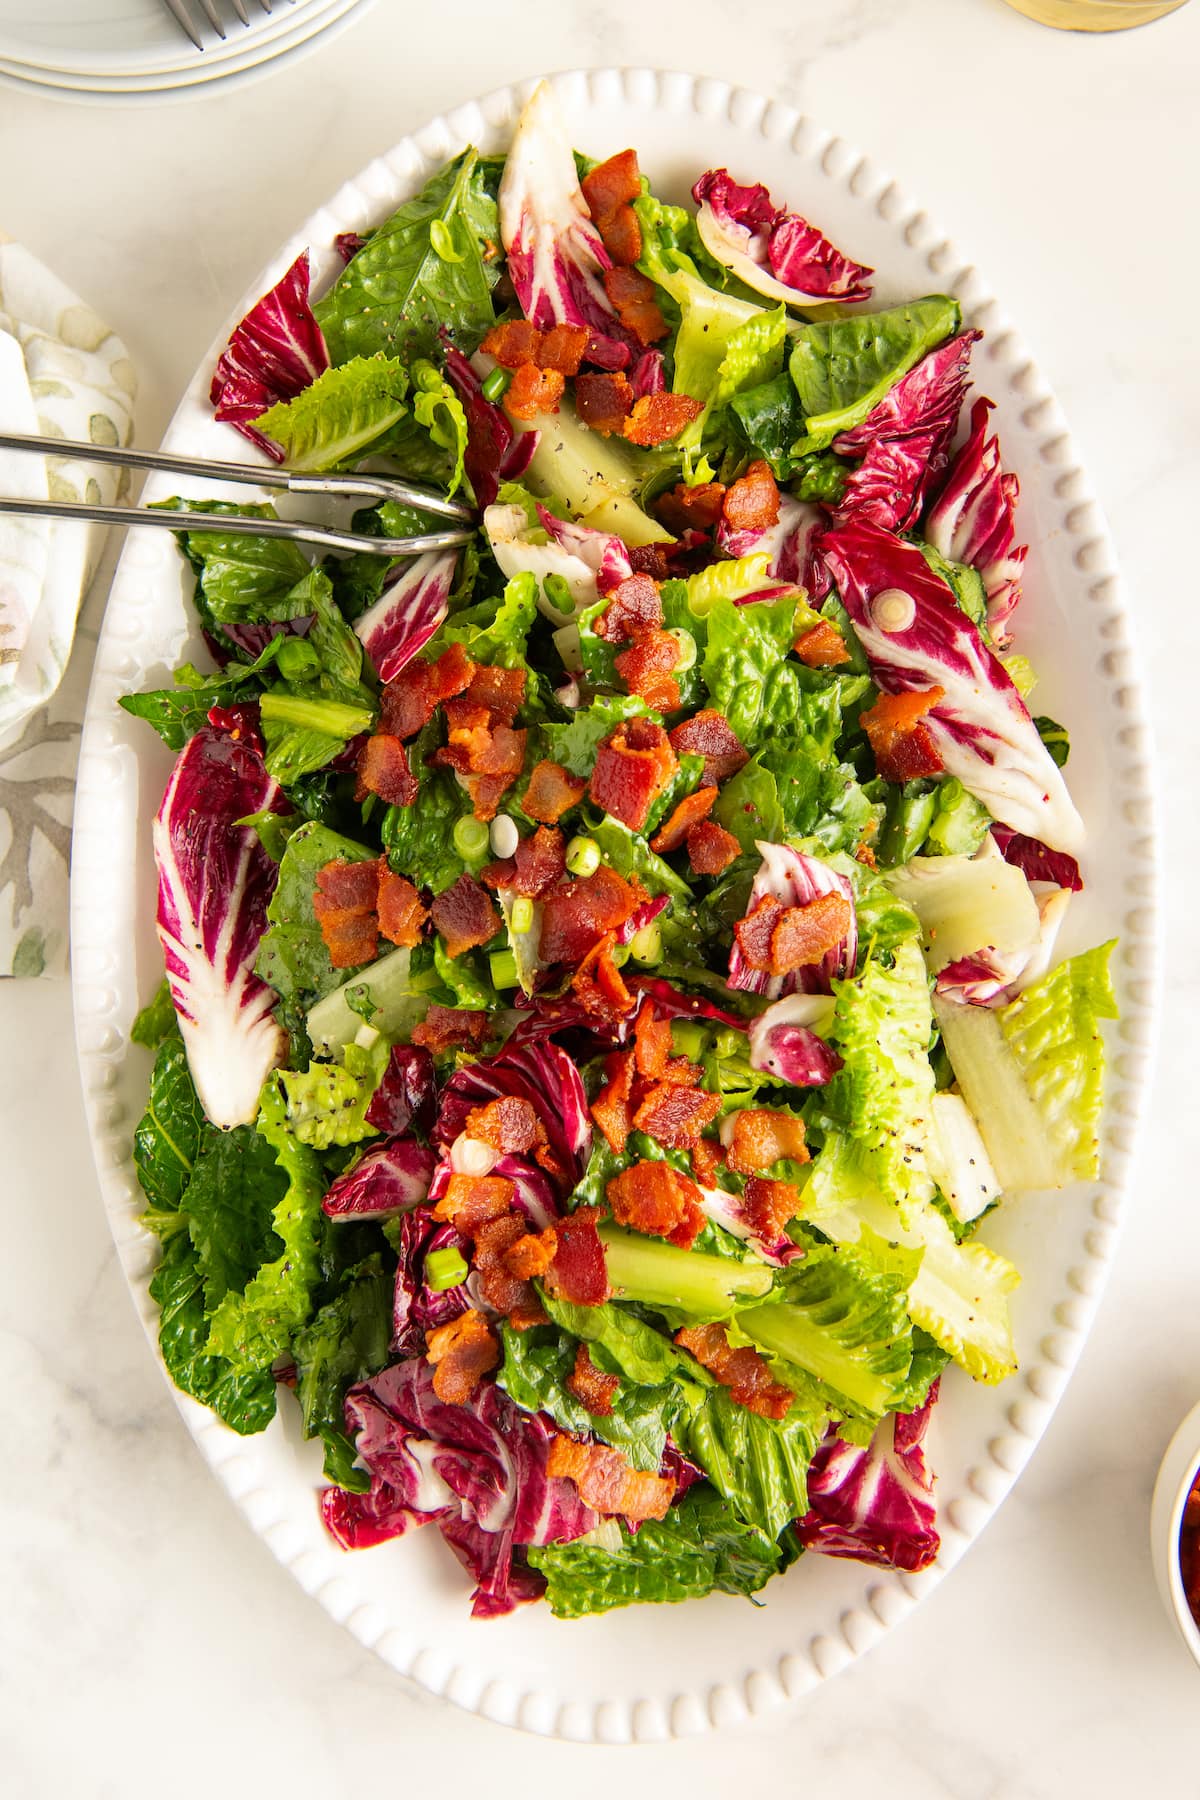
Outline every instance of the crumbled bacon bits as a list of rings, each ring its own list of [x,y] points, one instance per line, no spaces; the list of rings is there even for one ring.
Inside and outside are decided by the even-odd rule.
[[[778,523],[780,504],[779,490],[769,465],[765,461],[757,460],[751,463],[745,474],[728,488],[723,499],[723,516],[727,525],[734,530],[765,530]]]
[[[615,1396],[620,1386],[619,1376],[599,1370],[593,1361],[586,1343],[580,1342],[577,1347],[574,1370],[564,1385],[592,1415],[603,1417],[611,1415]]]
[[[546,1316],[531,1282],[513,1272],[508,1260],[517,1246],[528,1234],[524,1218],[512,1211],[486,1221],[475,1230],[473,1264],[482,1298],[493,1310],[507,1318],[514,1329],[523,1330],[544,1322]]]
[[[594,803],[634,831],[642,830],[653,802],[679,766],[664,727],[642,716],[621,723],[600,744],[588,788]]]
[[[681,1248],[690,1248],[704,1226],[705,1216],[699,1204],[700,1194],[695,1184],[664,1161],[641,1160],[622,1171],[606,1183],[606,1196],[616,1222],[647,1235],[661,1237]]]
[[[720,1095],[708,1093],[690,1084],[677,1084],[668,1080],[653,1087],[639,1105],[633,1120],[634,1127],[665,1147],[686,1149],[696,1142],[721,1109]]]
[[[723,827],[707,818],[691,826],[687,832],[686,841],[689,860],[694,873],[698,875],[719,876],[735,861],[741,852],[741,847],[736,837]]]
[[[879,774],[888,780],[899,783],[936,774],[942,770],[943,762],[923,718],[944,696],[944,689],[935,686],[927,690],[894,694],[881,693],[874,706],[860,715],[860,722],[871,744]]]
[[[682,482],[659,497],[654,506],[655,514],[672,532],[681,533],[690,529],[710,530],[720,521],[726,489],[720,482],[701,483],[690,486]]]
[[[536,1109],[530,1101],[520,1096],[510,1095],[499,1097],[469,1111],[464,1128],[465,1135],[488,1145],[502,1154],[525,1155],[544,1138],[544,1129]]]
[[[721,1145],[714,1140],[702,1137],[691,1148],[692,1165],[697,1178],[703,1187],[713,1188],[718,1185],[719,1172],[726,1159]]]
[[[378,902],[382,859],[357,862],[332,860],[317,872],[313,910],[334,968],[354,967],[373,960],[376,954],[379,923],[376,912]]]
[[[589,373],[581,373],[575,380],[575,395],[577,414],[582,423],[606,436],[621,432],[634,404],[634,393],[625,373]]]
[[[620,1452],[602,1444],[583,1444],[560,1433],[551,1444],[546,1471],[550,1476],[573,1480],[585,1504],[604,1517],[621,1516],[631,1521],[662,1520],[677,1490],[675,1478],[636,1471]]]
[[[735,1402],[764,1417],[780,1419],[786,1415],[793,1397],[790,1389],[774,1380],[765,1359],[753,1348],[730,1349],[725,1326],[715,1323],[681,1329],[676,1335],[675,1342],[687,1350],[712,1373],[720,1384],[730,1389]]]
[[[627,148],[599,164],[582,179],[581,187],[590,212],[610,257],[616,265],[633,265],[641,255],[642,242],[640,225],[631,203],[640,194],[640,182],[636,152]]]
[[[459,643],[451,644],[435,661],[416,657],[385,685],[381,697],[379,731],[403,740],[413,737],[429,722],[438,705],[464,691],[475,674],[476,666]]]
[[[428,1333],[426,1343],[427,1360],[434,1366],[433,1385],[436,1394],[445,1404],[464,1405],[468,1403],[483,1377],[500,1363],[501,1355],[498,1339],[483,1315],[474,1308],[470,1308],[456,1318]]]
[[[688,395],[664,393],[643,396],[635,401],[631,412],[623,427],[623,435],[636,446],[651,447],[667,442],[676,437],[702,413],[704,404]]]
[[[444,940],[448,956],[454,958],[466,951],[489,942],[501,928],[501,919],[487,893],[469,874],[463,873],[453,884],[434,899],[431,909],[433,924]]]
[[[618,584],[611,594],[608,607],[596,620],[595,629],[597,635],[612,643],[638,639],[640,634],[662,628],[664,617],[658,583],[647,573],[635,573]]]
[[[631,267],[618,265],[604,273],[603,280],[606,293],[621,322],[644,348],[667,336],[669,329],[657,301],[654,283]]]
[[[686,841],[690,827],[707,818],[718,795],[714,786],[705,786],[686,796],[678,803],[666,821],[650,840],[650,848],[660,855],[671,854]]]
[[[787,1225],[800,1212],[802,1197],[797,1184],[787,1181],[752,1177],[747,1181],[743,1201],[744,1214],[748,1225],[757,1236],[768,1242],[778,1237]],[[793,1160],[807,1161],[807,1151],[804,1156]]]
[[[546,1289],[553,1295],[572,1304],[590,1306],[602,1305],[610,1296],[603,1246],[598,1234],[599,1213],[595,1207],[579,1207],[555,1223],[556,1248],[553,1261],[545,1276]]]
[[[749,1107],[738,1111],[732,1116],[732,1129],[727,1147],[728,1165],[734,1172],[747,1175],[757,1174],[783,1159],[806,1164],[811,1159],[805,1143],[804,1120],[774,1109]]]
[[[623,1151],[632,1127],[631,1097],[635,1070],[633,1056],[631,1052],[614,1051],[605,1060],[605,1083],[591,1106],[592,1115],[613,1151]]]
[[[486,1011],[472,1009],[452,1008],[433,1003],[429,1007],[425,1016],[412,1030],[410,1041],[435,1053],[442,1053],[452,1049],[479,1050],[490,1035],[490,1020]]]
[[[564,879],[548,892],[542,901],[542,922],[538,952],[546,963],[561,962],[578,965],[599,939],[622,925],[647,898],[639,884],[629,882],[608,865],[602,864],[592,875],[578,879]]]
[[[367,737],[363,744],[357,767],[356,800],[362,801],[374,793],[388,805],[411,806],[417,797],[418,783],[410,768],[404,744],[397,736],[382,732]]]
[[[517,368],[509,385],[504,394],[502,403],[509,416],[521,422],[528,422],[543,414],[557,412],[565,389],[565,377],[556,369],[539,369],[534,362],[524,362]]]
[[[802,663],[811,668],[835,667],[850,663],[851,656],[844,639],[834,626],[827,621],[822,620],[798,637],[793,647],[795,654]]]
[[[850,924],[850,904],[841,893],[823,894],[802,906],[784,907],[771,896],[765,896],[752,912],[733,926],[742,955],[751,968],[779,975],[819,962],[845,938]]]
[[[445,1192],[433,1208],[435,1218],[454,1225],[462,1237],[472,1238],[483,1224],[508,1212],[515,1194],[515,1184],[506,1177],[493,1175],[481,1176],[456,1172],[451,1174]]]
[[[587,788],[586,778],[572,776],[562,765],[548,760],[541,760],[533,768],[521,806],[529,817],[546,825],[555,825],[563,815],[582,800]]]
[[[393,873],[381,859],[378,892],[378,918],[380,934],[396,945],[412,948],[419,944],[428,914],[413,884],[403,877]]]
[[[615,668],[630,692],[645,700],[648,706],[662,713],[672,712],[679,708],[681,699],[679,686],[673,674],[680,660],[680,644],[669,632],[652,629],[640,632],[632,646],[615,657]]]
[[[542,1277],[552,1265],[557,1247],[557,1235],[552,1225],[538,1234],[527,1232],[515,1241],[504,1254],[505,1265],[509,1272],[522,1281],[530,1281]]]
[[[575,376],[587,346],[589,334],[587,327],[558,323],[544,333],[526,320],[501,321],[491,329],[480,348],[508,370],[516,371],[527,365],[566,376]]]
[[[671,745],[677,756],[688,754],[702,755],[705,760],[704,780],[706,784],[719,784],[738,772],[749,760],[749,756],[723,714],[714,709],[705,708],[673,727],[669,735]]]

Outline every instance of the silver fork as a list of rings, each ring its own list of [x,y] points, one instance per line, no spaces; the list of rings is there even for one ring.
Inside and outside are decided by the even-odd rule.
[[[163,0],[161,1],[199,51],[205,48],[201,25],[197,23],[194,8],[198,8],[221,41],[226,39],[226,31],[218,0]],[[249,27],[251,22],[243,0],[229,0],[237,19],[243,26]],[[273,0],[257,0],[261,11],[268,15],[272,13]]]

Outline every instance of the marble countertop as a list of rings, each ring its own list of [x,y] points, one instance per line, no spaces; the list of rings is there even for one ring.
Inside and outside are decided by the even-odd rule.
[[[250,86],[198,101],[102,110],[0,89],[0,226],[47,260],[122,333],[143,374],[138,440],[154,443],[214,328],[274,246],[345,177],[432,112],[534,69],[625,61],[718,74],[800,105],[894,171],[991,276],[1058,391],[1112,523],[1133,599],[1160,760],[1162,816],[1172,855],[1165,907],[1167,983],[1157,1079],[1122,1250],[1096,1330],[1052,1426],[1016,1491],[959,1571],[871,1656],[780,1720],[721,1738],[617,1753],[521,1739],[411,1691],[304,1597],[206,1474],[147,1353],[102,1217],[77,1090],[68,989],[52,983],[6,983],[0,991],[0,1108],[5,1226],[0,1272],[0,1409],[6,1454],[0,1557],[0,1767],[13,1800],[340,1794],[439,1782],[499,1797],[562,1786],[586,1800],[618,1781],[629,1794],[797,1791],[811,1781],[843,1800],[1043,1800],[1137,1792],[1152,1765],[1168,1793],[1195,1792],[1200,1680],[1158,1604],[1146,1529],[1153,1474],[1175,1424],[1200,1393],[1200,1214],[1189,1186],[1200,1152],[1193,1072],[1200,962],[1194,930],[1200,850],[1192,777],[1200,635],[1190,547],[1200,486],[1200,390],[1191,304],[1200,273],[1192,187],[1200,156],[1200,4],[1139,32],[1090,39],[1043,31],[995,0],[757,0],[730,31],[726,0],[667,0],[640,10],[608,0],[457,1],[435,10],[384,0],[327,48]]]

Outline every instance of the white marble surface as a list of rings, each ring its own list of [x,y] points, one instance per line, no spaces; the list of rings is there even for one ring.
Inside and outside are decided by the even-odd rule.
[[[342,179],[431,112],[534,69],[622,61],[716,73],[798,103],[891,167],[976,258],[1007,299],[1064,403],[1111,520],[1134,599],[1161,760],[1162,809],[1171,856],[1166,901],[1166,1003],[1159,1069],[1130,1221],[1099,1325],[1052,1427],[1014,1495],[960,1570],[879,1651],[780,1721],[717,1740],[616,1752],[524,1740],[412,1693],[307,1601],[239,1518],[201,1465],[148,1355],[106,1235],[78,1101],[68,991],[47,983],[0,988],[0,1134],[5,1242],[0,1264],[0,1423],[6,1455],[0,1523],[0,1786],[16,1800],[330,1794],[452,1786],[505,1799],[539,1788],[597,1797],[618,1780],[627,1794],[799,1791],[810,1783],[843,1800],[1057,1800],[1145,1791],[1196,1793],[1200,1680],[1162,1612],[1152,1582],[1146,1529],[1153,1473],[1175,1423],[1200,1392],[1200,1217],[1190,1188],[1200,1149],[1193,1071],[1200,964],[1193,927],[1200,860],[1193,777],[1200,628],[1193,574],[1200,412],[1192,302],[1200,270],[1192,188],[1200,157],[1200,4],[1136,34],[1089,39],[1041,31],[995,0],[754,0],[730,31],[727,0],[667,0],[638,10],[613,0],[448,0],[438,9],[386,0],[325,51],[234,95],[105,111],[0,90],[0,225],[50,262],[124,334],[143,371],[138,437],[153,443],[214,327],[275,244]]]

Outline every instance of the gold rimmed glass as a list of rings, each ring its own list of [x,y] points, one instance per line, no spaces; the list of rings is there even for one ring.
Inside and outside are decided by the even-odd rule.
[[[1024,15],[1040,23],[1060,29],[1095,32],[1123,30],[1150,23],[1180,8],[1186,0],[1007,0],[1008,4]]]

